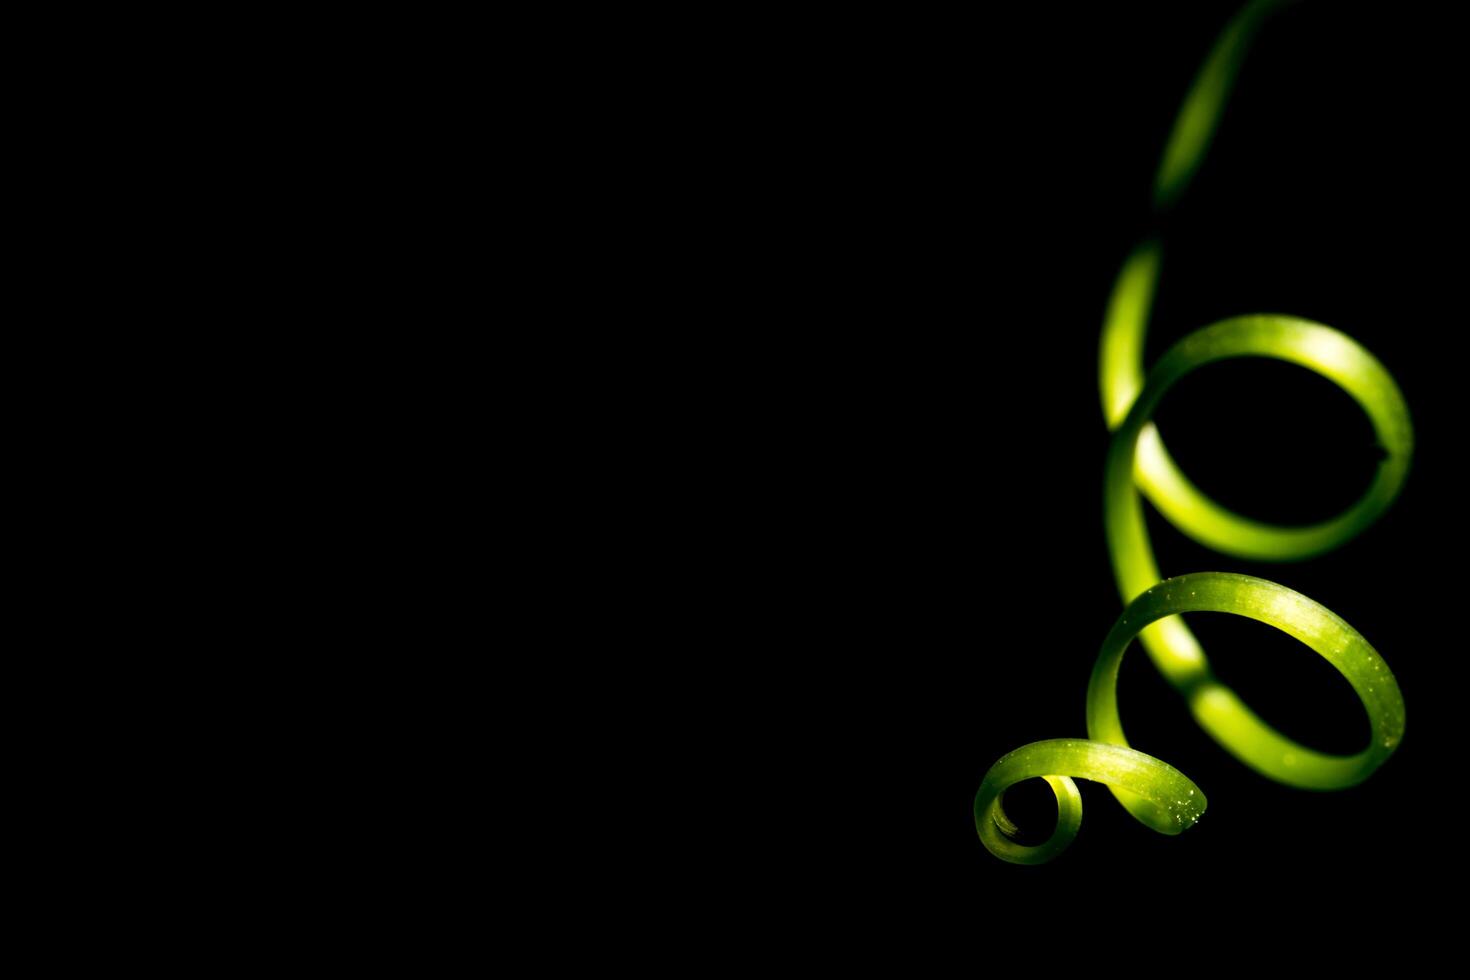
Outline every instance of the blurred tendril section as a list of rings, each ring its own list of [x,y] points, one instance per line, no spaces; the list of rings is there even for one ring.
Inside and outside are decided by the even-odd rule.
[[[1233,317],[1196,330],[1171,347],[1147,373],[1141,359],[1161,259],[1161,243],[1152,237],[1136,246],[1123,263],[1107,305],[1099,353],[1099,383],[1103,412],[1112,437],[1105,464],[1104,523],[1112,568],[1125,608],[1103,642],[1087,691],[1087,737],[1032,742],[1003,756],[984,775],[972,807],[979,839],[992,854],[1010,863],[1037,864],[1052,860],[1070,844],[1081,825],[1082,803],[1074,778],[1101,781],[1136,819],[1160,833],[1175,835],[1194,825],[1206,809],[1205,795],[1193,781],[1165,762],[1129,747],[1118,710],[1116,687],[1122,657],[1136,637],[1164,678],[1182,694],[1198,724],[1226,751],[1267,778],[1302,789],[1333,790],[1361,783],[1389,758],[1404,737],[1405,705],[1393,673],[1371,645],[1339,616],[1307,597],[1271,581],[1233,573],[1202,572],[1161,580],[1143,515],[1144,496],[1177,530],[1219,553],[1260,561],[1293,561],[1321,555],[1351,539],[1374,522],[1400,493],[1412,457],[1413,433],[1403,394],[1380,362],[1353,339],[1329,326],[1286,315],[1262,314]],[[1244,357],[1274,358],[1307,368],[1334,382],[1359,404],[1370,420],[1383,456],[1371,483],[1357,501],[1335,517],[1307,526],[1275,526],[1232,513],[1197,489],[1172,460],[1151,417],[1166,392],[1189,372],[1215,361]],[[1372,736],[1366,748],[1351,757],[1325,754],[1296,743],[1274,730],[1213,674],[1203,648],[1179,614],[1204,611],[1237,614],[1279,628],[1321,655],[1348,680],[1367,712]],[[1204,158],[1251,40],[1273,12],[1291,0],[1252,0],[1226,26],[1201,66],[1177,114],[1154,181],[1154,210],[1161,217],[1180,199]],[[1045,779],[1057,799],[1057,826],[1039,846],[1022,845],[1002,803],[1008,787],[1031,778]]]

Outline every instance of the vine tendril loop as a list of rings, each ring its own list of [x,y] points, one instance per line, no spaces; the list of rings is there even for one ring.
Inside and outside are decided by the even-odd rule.
[[[1136,819],[1160,833],[1177,834],[1193,825],[1205,811],[1205,795],[1190,779],[1163,761],[1128,747],[1118,710],[1115,684],[1123,655],[1136,637],[1168,682],[1183,694],[1196,721],[1224,749],[1262,775],[1297,788],[1332,791],[1366,780],[1395,750],[1403,737],[1406,708],[1395,677],[1373,647],[1346,622],[1308,597],[1265,579],[1224,572],[1193,573],[1161,581],[1144,520],[1141,498],[1146,497],[1172,525],[1195,540],[1227,555],[1265,561],[1296,561],[1330,551],[1362,532],[1394,501],[1406,479],[1413,448],[1413,430],[1402,394],[1385,368],[1357,342],[1330,327],[1282,314],[1233,317],[1195,331],[1171,347],[1145,377],[1142,367],[1143,344],[1162,254],[1157,240],[1139,245],[1123,264],[1108,305],[1100,348],[1099,376],[1104,415],[1113,436],[1105,464],[1104,520],[1112,568],[1126,608],[1105,639],[1087,690],[1087,739],[1057,739],[1031,743],[1005,755],[984,775],[973,805],[979,839],[997,857],[1022,865],[1048,862],[1071,843],[1081,824],[1082,803],[1074,778],[1103,782]],[[1267,357],[1298,364],[1335,382],[1365,410],[1384,454],[1374,478],[1360,499],[1336,517],[1303,527],[1278,527],[1232,513],[1199,491],[1175,465],[1150,417],[1168,388],[1201,365],[1236,357]],[[1329,755],[1298,744],[1272,729],[1213,675],[1202,647],[1179,614],[1205,611],[1238,614],[1278,628],[1318,652],[1346,678],[1367,710],[1371,734],[1367,748],[1352,756]],[[1170,208],[1191,179],[1206,151],[1251,36],[1280,0],[1252,0],[1224,30],[1189,91],[1174,124],[1155,183],[1155,208]],[[1051,838],[1036,847],[1021,845],[1002,804],[1004,790],[1021,780],[1044,778],[1057,798],[1058,822]]]

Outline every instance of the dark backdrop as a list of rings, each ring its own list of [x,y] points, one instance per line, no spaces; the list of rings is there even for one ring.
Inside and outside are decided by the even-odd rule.
[[[1436,783],[1461,778],[1443,746],[1460,736],[1463,628],[1447,625],[1460,611],[1461,381],[1462,158],[1450,145],[1464,93],[1453,72],[1447,22],[1428,7],[1306,3],[1282,13],[1254,45],[1205,165],[1164,232],[1165,259],[1146,360],[1191,330],[1232,314],[1283,311],[1346,331],[1382,358],[1404,390],[1416,425],[1417,453],[1405,492],[1388,515],[1349,546],[1310,562],[1269,566],[1231,559],[1194,544],[1149,512],[1164,574],[1232,569],[1273,579],[1317,599],[1359,629],[1392,665],[1406,696],[1409,726],[1400,751],[1362,787],[1325,795],[1281,787],[1245,769],[1207,739],[1136,647],[1125,662],[1119,691],[1132,744],[1181,768],[1209,795],[1209,815],[1190,833],[1167,839],[1136,824],[1102,787],[1087,783],[1081,836],[1059,860],[1040,869],[1006,866],[976,840],[969,805],[984,771],[1005,752],[1033,740],[1084,735],[1084,689],[1101,640],[1120,610],[1100,526],[1105,433],[1095,384],[1098,331],[1111,282],[1127,250],[1151,228],[1150,181],[1177,104],[1234,3],[1144,3],[814,28],[812,72],[782,98],[771,170],[781,220],[759,257],[798,290],[755,310],[772,364],[800,395],[775,424],[782,437],[764,498],[780,518],[769,594],[802,617],[763,642],[778,691],[795,663],[810,680],[792,706],[807,736],[793,758],[793,791],[810,798],[815,818],[790,830],[797,865],[865,904],[963,915],[1000,901],[1029,917],[1046,895],[1095,907],[1099,883],[1120,903],[1151,895],[1153,911],[1218,895],[1222,881],[1257,885],[1252,903],[1412,905],[1406,874],[1459,861],[1429,844],[1443,829]],[[1203,489],[1244,513],[1285,522],[1323,518],[1356,498],[1377,463],[1370,428],[1350,399],[1320,377],[1273,362],[1240,361],[1196,372],[1168,397],[1158,417],[1171,450]],[[1192,616],[1219,674],[1284,733],[1328,750],[1356,751],[1367,722],[1345,682],[1320,658],[1267,627],[1228,616]],[[1047,791],[1015,793],[1017,811],[1049,831],[1054,810]],[[769,801],[771,823],[786,826],[786,796]]]

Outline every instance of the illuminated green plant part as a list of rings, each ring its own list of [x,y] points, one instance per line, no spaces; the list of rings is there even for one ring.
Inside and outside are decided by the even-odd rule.
[[[1368,412],[1381,448],[1388,454],[1364,495],[1343,513],[1314,525],[1284,528],[1237,515],[1208,498],[1188,480],[1168,454],[1156,426],[1144,419],[1126,438],[1120,431],[1118,439],[1136,445],[1133,476],[1147,498],[1173,525],[1202,544],[1235,557],[1267,561],[1298,560],[1331,551],[1364,530],[1393,502],[1406,478],[1413,447],[1412,429],[1401,394],[1383,366],[1352,339],[1328,327],[1285,316],[1240,318],[1255,322],[1255,348],[1209,355],[1208,360],[1253,355],[1278,358],[1309,368],[1337,383]],[[1136,406],[1142,386],[1141,355],[1149,307],[1160,260],[1158,243],[1148,242],[1134,251],[1122,268],[1107,312],[1100,361],[1100,388],[1109,428],[1118,429]],[[1198,357],[1208,345],[1222,342],[1218,334],[1202,337],[1212,327],[1186,338],[1177,357]],[[1163,382],[1165,387],[1178,378],[1176,373]],[[1126,600],[1137,590],[1124,588]],[[1161,360],[1154,373],[1166,367]],[[1184,370],[1206,361],[1195,361]]]
[[[1204,158],[1250,42],[1266,16],[1290,0],[1254,0],[1243,7],[1222,32],[1194,80],[1178,112],[1161,160],[1155,182],[1154,201],[1157,210],[1167,209],[1180,197]]]
[[[1367,710],[1371,736],[1364,750],[1352,756],[1328,755],[1294,744],[1258,720],[1230,690],[1212,677],[1202,657],[1190,669],[1177,671],[1171,679],[1185,693],[1193,715],[1220,742],[1267,775],[1304,788],[1335,789],[1360,783],[1390,756],[1402,739],[1405,722],[1404,702],[1395,678],[1383,659],[1357,631],[1322,605],[1277,583],[1234,573],[1206,572],[1176,577],[1152,586],[1130,604],[1109,633],[1093,669],[1087,695],[1088,739],[1057,739],[1032,743],[1003,756],[985,775],[973,804],[978,837],[993,854],[1012,863],[1037,864],[1051,860],[1070,844],[1081,825],[1082,803],[1074,778],[1103,782],[1136,819],[1160,833],[1177,834],[1194,825],[1207,808],[1205,794],[1187,777],[1161,760],[1128,747],[1117,705],[1117,681],[1122,658],[1134,638],[1188,612],[1224,612],[1244,616],[1281,629],[1319,653],[1347,679]],[[1003,810],[1002,793],[1016,782],[1039,777],[1046,780],[1057,799],[1058,825],[1049,840],[1030,848],[1013,841],[1017,829]]]
[[[1153,557],[1139,494],[1134,484],[1136,454],[1147,420],[1167,390],[1189,371],[1222,359],[1251,356],[1272,357],[1311,368],[1338,384],[1364,409],[1386,454],[1365,495],[1339,517],[1308,529],[1273,529],[1273,534],[1313,536],[1336,544],[1361,531],[1392,501],[1404,481],[1412,448],[1412,431],[1403,397],[1383,366],[1351,338],[1322,325],[1287,316],[1261,315],[1228,319],[1190,334],[1163,356],[1115,434],[1107,457],[1105,483],[1105,527],[1114,574],[1125,603],[1158,584],[1161,575]],[[1309,750],[1274,732],[1228,689],[1213,681],[1202,647],[1182,619],[1168,618],[1141,631],[1141,642],[1162,674],[1189,698],[1195,719],[1228,751],[1260,773],[1290,785],[1315,789],[1334,789],[1356,784],[1383,760],[1376,755],[1369,766]],[[1329,652],[1298,632],[1305,620],[1274,619],[1232,599],[1232,605],[1203,607],[1258,618],[1298,637],[1343,669]],[[1396,684],[1390,684],[1399,722],[1384,729],[1395,742],[1402,734],[1403,707]],[[1189,511],[1184,501],[1184,520],[1208,521],[1210,513]],[[1341,644],[1372,649],[1355,633]],[[1384,721],[1369,704],[1370,722]],[[1304,597],[1296,598],[1331,617]]]
[[[1157,240],[1136,247],[1121,269],[1108,305],[1099,354],[1099,378],[1105,418],[1114,435],[1105,467],[1105,523],[1114,573],[1127,608],[1104,642],[1088,689],[1088,740],[1063,739],[1032,743],[1004,756],[986,773],[975,799],[974,814],[980,839],[992,853],[1012,863],[1043,864],[1066,848],[1081,825],[1081,797],[1072,778],[1102,781],[1137,819],[1161,833],[1176,834],[1194,824],[1205,809],[1204,793],[1168,764],[1127,747],[1116,702],[1116,682],[1123,653],[1138,636],[1156,666],[1185,697],[1196,720],[1224,748],[1263,775],[1300,788],[1328,790],[1359,784],[1390,756],[1404,736],[1405,706],[1395,678],[1371,645],[1339,617],[1305,596],[1270,581],[1228,573],[1197,573],[1160,582],[1142,513],[1140,489],[1171,523],[1199,542],[1233,556],[1272,561],[1296,560],[1326,552],[1363,531],[1394,501],[1407,475],[1414,442],[1403,396],[1383,366],[1357,343],[1334,329],[1294,317],[1265,315],[1231,318],[1191,334],[1166,353],[1145,380],[1141,356],[1162,254]],[[1385,457],[1361,498],[1337,517],[1306,527],[1277,527],[1234,514],[1216,504],[1190,483],[1168,454],[1150,416],[1167,390],[1189,371],[1214,361],[1247,356],[1270,357],[1301,365],[1334,381],[1366,411]],[[1298,745],[1273,730],[1213,675],[1198,641],[1177,613],[1222,611],[1259,620],[1294,636],[1327,659],[1349,682],[1369,713],[1369,746],[1354,756],[1333,756]],[[1250,38],[1277,0],[1252,0],[1223,32],[1188,93],[1171,132],[1155,183],[1155,209],[1165,210],[1177,200],[1203,159]],[[1002,804],[1004,790],[1025,778],[1045,778],[1058,800],[1058,825],[1049,840],[1037,847],[1020,846]]]
[[[1154,585],[1132,602],[1107,636],[1089,682],[1087,701],[1088,736],[1093,740],[1127,746],[1117,705],[1116,687],[1121,658],[1133,639],[1167,622],[1183,623],[1170,617],[1189,612],[1225,612],[1250,618],[1280,629],[1319,653],[1347,679],[1367,711],[1371,735],[1366,749],[1352,756],[1327,755],[1298,745],[1270,729],[1245,707],[1233,692],[1213,677],[1202,657],[1187,668],[1176,670],[1170,681],[1185,694],[1196,721],[1226,748],[1263,774],[1301,788],[1328,790],[1359,784],[1390,756],[1403,737],[1406,709],[1395,677],[1373,647],[1353,628],[1329,610],[1302,594],[1263,579],[1233,573],[1209,572],[1179,576]],[[1111,784],[1120,801],[1139,819],[1153,827],[1158,818],[1151,804],[1134,798],[1132,788]]]
[[[1205,810],[1205,796],[1191,780],[1164,762],[1123,745],[1080,739],[1055,739],[1028,744],[1004,756],[986,774],[973,804],[979,838],[992,853],[1015,864],[1039,864],[1051,860],[1071,843],[1082,821],[1082,801],[1073,776],[1108,784],[1142,822],[1164,834],[1177,834],[1193,824]],[[1058,825],[1048,841],[1033,847],[1021,845],[1011,839],[1017,829],[1003,810],[1002,792],[1019,781],[1038,777],[1045,779],[1057,797]]]

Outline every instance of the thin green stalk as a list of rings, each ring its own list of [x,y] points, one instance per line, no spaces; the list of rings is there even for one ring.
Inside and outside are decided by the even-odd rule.
[[[1122,655],[1137,636],[1160,673],[1185,697],[1196,722],[1227,751],[1262,775],[1292,786],[1323,791],[1344,788],[1362,782],[1394,752],[1404,735],[1405,709],[1402,694],[1386,663],[1360,634],[1325,607],[1277,583],[1222,571],[1195,573],[1161,581],[1141,508],[1145,496],[1173,526],[1201,543],[1232,556],[1284,562],[1319,555],[1343,544],[1370,526],[1399,495],[1414,449],[1412,428],[1402,394],[1384,367],[1354,340],[1327,326],[1280,314],[1233,317],[1196,331],[1176,343],[1146,375],[1141,362],[1151,303],[1159,274],[1161,246],[1153,239],[1140,244],[1123,264],[1108,305],[1100,348],[1099,379],[1105,419],[1114,433],[1105,466],[1104,521],[1113,572],[1126,608],[1105,639],[1087,691],[1087,739],[1058,739],[1032,743],[1007,754],[988,770],[974,799],[978,837],[995,856],[1019,864],[1046,863],[1067,847],[1080,827],[1082,806],[1074,778],[1103,782],[1140,822],[1164,834],[1176,834],[1193,825],[1205,811],[1205,795],[1189,778],[1158,759],[1129,748],[1117,708],[1116,683]],[[1273,526],[1232,513],[1207,497],[1178,469],[1150,418],[1166,391],[1187,374],[1205,364],[1236,357],[1267,357],[1301,365],[1335,382],[1366,411],[1384,454],[1374,478],[1357,502],[1332,519],[1302,527]],[[1205,611],[1245,616],[1281,629],[1321,655],[1347,679],[1367,710],[1371,734],[1365,750],[1350,756],[1328,755],[1301,745],[1276,732],[1213,675],[1201,644],[1178,614]],[[1177,200],[1204,156],[1251,36],[1277,2],[1254,0],[1226,28],[1200,71],[1175,121],[1155,184],[1155,206],[1164,210]],[[1045,778],[1058,800],[1058,824],[1049,840],[1032,848],[1015,843],[1016,828],[1003,809],[1003,791],[1023,779]]]

